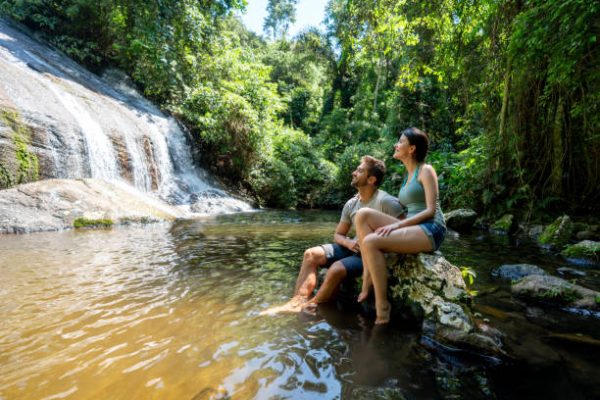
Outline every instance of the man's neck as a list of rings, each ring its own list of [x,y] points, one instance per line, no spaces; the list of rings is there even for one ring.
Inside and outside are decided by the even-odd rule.
[[[365,186],[363,186],[358,188],[358,192],[360,201],[363,203],[370,201],[372,197],[378,189],[377,187],[369,185]]]

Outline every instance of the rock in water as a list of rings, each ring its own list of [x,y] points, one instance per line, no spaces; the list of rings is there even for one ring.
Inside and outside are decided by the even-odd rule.
[[[505,264],[492,271],[492,276],[499,278],[513,281],[521,279],[526,276],[533,275],[548,275],[546,271],[535,265],[529,264]]]
[[[483,329],[481,325],[476,323],[467,304],[468,298],[467,289],[460,270],[445,259],[437,252],[433,254],[421,253],[417,255],[399,255],[390,259],[388,263],[393,278],[390,283],[391,296],[394,309],[409,313],[414,318],[422,321],[424,334],[443,344],[471,350],[481,354],[490,355],[499,355],[504,354],[499,332],[494,329]]]
[[[538,239],[541,244],[560,249],[561,248],[568,244],[574,229],[572,222],[568,215],[563,215],[555,220],[553,223],[546,227]]]
[[[472,228],[474,224],[477,217],[477,213],[473,210],[469,209],[457,209],[444,214],[444,216],[447,226],[459,232],[469,232]]]
[[[562,307],[566,306],[575,309],[587,310],[591,312],[596,311],[600,308],[598,301],[600,298],[600,292],[595,291],[569,282],[563,279],[553,276],[530,275],[524,278],[512,286],[511,290],[513,294],[526,300],[544,303]]]

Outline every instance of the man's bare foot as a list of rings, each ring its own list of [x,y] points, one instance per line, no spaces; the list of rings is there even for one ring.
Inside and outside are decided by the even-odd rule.
[[[308,298],[303,296],[294,296],[290,301],[280,306],[275,306],[260,312],[259,315],[263,316],[264,315],[273,315],[281,313],[296,313],[301,312],[304,305],[308,302]]]
[[[313,301],[309,301],[303,305],[301,310],[304,314],[305,313],[312,315],[315,315],[317,310],[318,305],[319,304]]]
[[[368,298],[369,293],[368,291],[361,291],[356,301],[360,303],[364,301]]]

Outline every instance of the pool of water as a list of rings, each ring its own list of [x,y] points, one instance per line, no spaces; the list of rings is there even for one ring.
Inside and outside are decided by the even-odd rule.
[[[371,318],[352,305],[333,302],[320,308],[316,316],[298,315],[259,316],[260,311],[290,298],[304,249],[330,240],[339,215],[335,212],[259,212],[202,220],[115,228],[110,230],[71,231],[0,237],[0,398],[5,399],[115,399],[221,399],[452,398],[594,398],[600,397],[599,326],[597,319],[525,305],[511,298],[508,284],[491,279],[490,269],[506,263],[532,262],[554,273],[565,262],[529,243],[485,235],[450,236],[441,249],[454,265],[472,267],[477,273],[475,311],[503,332],[511,357],[498,365],[433,346],[422,339],[418,328],[395,323],[383,329],[374,329]],[[587,268],[577,282],[598,290],[600,280],[597,269]]]

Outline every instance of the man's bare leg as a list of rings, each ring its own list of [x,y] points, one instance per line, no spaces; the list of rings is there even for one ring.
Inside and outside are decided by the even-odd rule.
[[[303,260],[297,280],[294,292],[292,299],[283,305],[270,308],[261,312],[260,315],[267,315],[285,312],[300,312],[312,294],[317,284],[317,275],[319,267],[325,265],[327,261],[324,249],[320,246],[307,249],[304,253]]]
[[[325,279],[314,297],[308,301],[307,305],[310,304],[317,304],[329,301],[338,288],[343,279],[348,275],[345,267],[340,261],[336,261],[328,269]]]

